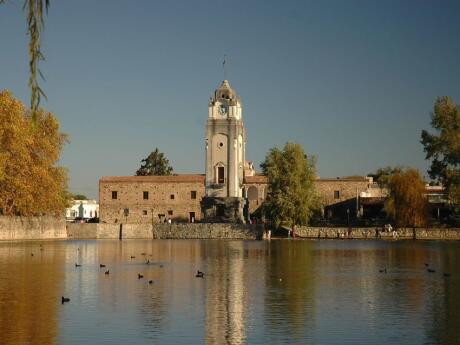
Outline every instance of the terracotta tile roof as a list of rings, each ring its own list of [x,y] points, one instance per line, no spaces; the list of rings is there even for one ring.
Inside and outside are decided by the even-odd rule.
[[[158,176],[107,176],[101,177],[99,181],[100,183],[111,182],[145,182],[168,183],[183,183],[198,182],[204,184],[205,180],[205,174],[178,174],[180,175]]]
[[[347,181],[364,182],[368,182],[368,178],[366,177],[362,177],[356,176],[358,177],[348,177],[330,178],[317,178],[316,181],[319,182],[326,182],[339,181],[337,182],[343,181]]]
[[[341,178],[318,178],[314,181],[319,182],[342,182],[346,181],[363,182],[368,182],[368,181],[367,177],[345,177]],[[244,183],[268,183],[268,176],[264,175],[259,174],[261,175],[249,176],[245,176],[244,181]]]

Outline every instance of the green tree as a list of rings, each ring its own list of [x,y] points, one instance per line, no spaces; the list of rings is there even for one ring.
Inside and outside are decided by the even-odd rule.
[[[272,223],[276,226],[284,225],[291,227],[296,224],[301,225],[307,225],[314,211],[319,208],[319,199],[316,194],[314,186],[315,172],[315,162],[314,158],[307,158],[301,145],[287,142],[282,150],[276,147],[270,149],[264,161],[261,165],[264,174],[268,175],[269,187],[270,191],[263,207],[265,214]]]
[[[68,203],[70,195],[67,191],[67,173],[65,169],[56,165],[58,161],[64,145],[67,141],[67,136],[59,132],[59,124],[54,115],[40,108],[36,115],[36,124],[31,127],[31,118],[23,104],[12,97],[11,93],[1,90],[0,95],[0,214],[29,216],[47,214],[61,215]]]
[[[385,210],[395,221],[396,225],[400,227],[407,226],[415,227],[424,226],[426,223],[428,211],[428,202],[426,198],[425,184],[418,170],[415,169],[399,170],[390,176],[387,184],[388,192],[388,196],[385,202]]]
[[[403,168],[401,167],[394,167],[388,166],[386,167],[377,169],[376,172],[368,174],[368,176],[373,177],[374,182],[377,182],[381,188],[386,188],[391,178],[395,173],[400,172],[401,172]]]
[[[438,97],[434,105],[434,110],[431,116],[431,125],[437,134],[431,134],[424,129],[421,134],[421,142],[424,146],[424,150],[426,153],[426,159],[431,160],[431,166],[428,172],[431,178],[443,184],[447,190],[449,199],[451,203],[456,205],[460,204],[460,110],[459,106],[455,104],[451,98],[445,96],[443,97]]]
[[[88,199],[85,195],[81,194],[72,194],[71,196],[73,200],[86,200]]]
[[[155,151],[151,152],[148,157],[142,160],[143,164],[141,166],[136,172],[136,176],[160,175],[171,175],[173,168],[169,165],[169,161],[161,151],[160,153],[157,147]]]
[[[27,13],[27,21],[29,40],[29,47],[28,51],[29,55],[29,87],[31,91],[31,110],[32,118],[31,125],[35,127],[37,120],[37,115],[41,98],[43,96],[46,100],[46,95],[40,87],[38,83],[38,76],[44,79],[42,74],[38,66],[40,61],[44,60],[44,57],[41,51],[41,38],[44,28],[44,14],[47,13],[50,4],[50,0],[24,0],[23,8]],[[8,2],[6,0],[0,0],[0,4]]]

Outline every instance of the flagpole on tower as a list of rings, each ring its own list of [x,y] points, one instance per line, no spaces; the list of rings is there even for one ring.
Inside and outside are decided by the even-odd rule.
[[[224,80],[228,79],[227,78],[226,63],[226,61],[227,57],[225,53],[224,56],[222,65],[223,69]]]

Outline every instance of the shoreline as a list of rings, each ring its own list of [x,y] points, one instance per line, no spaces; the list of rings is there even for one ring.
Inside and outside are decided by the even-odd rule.
[[[128,224],[86,223],[66,223],[65,220],[47,216],[43,217],[0,217],[0,241],[51,240],[96,239],[203,239],[258,240],[266,239],[263,224],[250,225],[246,224],[216,223],[180,223]],[[384,232],[381,227],[356,228],[340,227],[309,227],[303,226],[296,228],[296,238],[301,239],[338,239],[343,240],[350,239],[383,240],[387,241],[404,240],[435,240],[460,241],[460,228],[398,228],[391,232]],[[282,239],[283,237],[273,235],[273,239]]]

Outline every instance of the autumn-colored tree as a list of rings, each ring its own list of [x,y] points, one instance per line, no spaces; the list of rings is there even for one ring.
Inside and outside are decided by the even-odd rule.
[[[268,177],[270,191],[263,207],[265,213],[275,226],[284,225],[291,227],[296,224],[301,225],[307,225],[313,213],[319,207],[319,200],[315,191],[314,185],[315,171],[315,162],[314,158],[308,159],[301,145],[287,142],[282,150],[275,148],[270,149],[264,161],[261,165],[263,171]]]
[[[437,133],[432,134],[425,130],[422,131],[421,137],[421,141],[424,146],[424,150],[426,153],[426,158],[431,160],[431,166],[428,172],[431,178],[435,179],[443,184],[447,189],[449,200],[453,205],[460,205],[460,107],[454,103],[452,99],[448,97],[440,97],[435,101],[434,110],[431,116],[431,124],[433,128]]]
[[[171,175],[173,168],[169,165],[169,161],[161,151],[160,153],[157,147],[155,151],[151,152],[148,157],[142,160],[143,164],[136,172],[136,176],[163,175]]]
[[[405,226],[416,227],[424,226],[427,220],[428,204],[425,193],[425,184],[418,170],[414,169],[396,171],[389,180],[387,185],[388,191],[388,196],[385,205],[385,211],[394,219],[397,226],[401,227]]]
[[[25,216],[49,214],[61,214],[68,204],[69,196],[67,189],[67,174],[65,169],[56,165],[67,137],[59,131],[59,124],[56,118],[50,113],[40,109],[36,112],[36,120],[35,125],[31,126],[32,119],[24,105],[18,100],[14,99],[10,92],[1,90],[0,95],[0,214],[7,215],[21,215]]]

